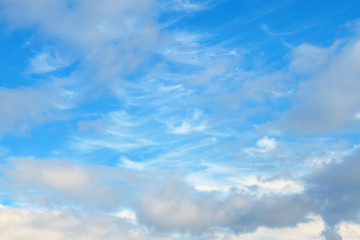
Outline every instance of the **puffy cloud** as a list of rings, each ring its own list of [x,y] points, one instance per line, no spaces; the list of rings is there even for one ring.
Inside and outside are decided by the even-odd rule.
[[[360,197],[360,178],[359,174],[360,168],[360,151],[356,151],[355,153],[345,158],[342,162],[330,164],[316,171],[309,176],[307,181],[308,187],[309,185],[308,193],[318,205],[318,210],[326,223],[330,226],[334,226],[342,221],[358,221],[360,214],[360,204],[358,200]]]
[[[0,205],[0,236],[5,239],[32,240],[52,239],[57,240],[75,239],[84,240],[96,240],[100,239],[109,240],[135,239],[140,240],[164,240],[177,239],[182,236],[189,239],[189,236],[172,234],[166,237],[148,229],[131,221],[127,221],[127,215],[124,211],[116,215],[94,215],[86,216],[76,211],[71,210],[53,211],[29,210],[22,208],[16,208]],[[272,228],[260,227],[255,232],[235,234],[222,229],[204,234],[197,237],[192,235],[191,239],[203,240],[208,239],[229,240],[242,239],[246,240],[269,239],[285,240],[292,236],[293,239],[322,239],[321,232],[325,227],[321,218],[317,216],[311,216],[309,222],[305,223],[300,223],[293,227],[281,228]],[[338,229],[339,235],[345,240],[356,240],[359,236],[358,225],[351,223],[342,223]]]
[[[71,209],[75,207],[86,213],[92,213],[103,209],[107,213],[112,213],[120,209],[129,209],[111,215],[120,217],[134,224],[139,224],[160,233],[196,236],[200,238],[208,234],[222,229],[236,234],[256,232],[262,228],[293,228],[299,224],[313,221],[313,215],[320,216],[327,227],[321,229],[326,239],[336,239],[345,234],[345,229],[339,231],[341,224],[348,222],[358,223],[360,212],[360,206],[357,200],[360,196],[359,188],[360,182],[358,173],[360,168],[359,161],[360,152],[358,151],[338,163],[333,161],[304,178],[304,188],[297,191],[291,191],[286,194],[276,191],[277,187],[284,188],[278,184],[290,184],[274,179],[259,179],[253,184],[243,183],[249,191],[232,188],[225,192],[215,191],[199,191],[177,174],[143,170],[138,171],[105,166],[77,164],[66,161],[49,160],[43,161],[27,158],[12,159],[3,170],[2,183],[9,181],[10,185],[3,185],[1,189],[16,197],[18,205],[36,204],[42,208],[49,209],[53,206]],[[255,196],[251,190],[254,184],[272,190]]]
[[[343,237],[344,240],[352,240],[359,239],[360,237],[360,224],[358,224],[351,222],[343,222],[338,226],[338,230],[339,234]]]
[[[267,195],[258,199],[254,196],[233,192],[229,193],[225,198],[216,192],[197,194],[195,190],[189,185],[175,179],[168,179],[166,183],[161,185],[158,184],[149,191],[145,191],[139,198],[138,204],[136,207],[140,222],[153,227],[161,231],[172,232],[193,233],[198,234],[206,232],[211,229],[224,228],[228,228],[235,232],[246,232],[255,230],[258,226],[281,227],[294,225],[299,222],[307,220],[307,215],[312,207],[311,203],[305,198],[299,195],[291,195],[287,196],[275,195]]]
[[[70,162],[53,160],[43,161],[30,158],[12,159],[3,172],[4,176],[3,182],[9,181],[8,185],[11,189],[2,187],[4,191],[10,192],[10,196],[17,198],[15,203],[21,206],[30,203],[48,209],[54,207],[75,207],[91,213],[99,209],[111,212],[128,205],[136,215],[136,219],[147,227],[154,228],[158,231],[169,233],[185,233],[202,234],[212,229],[223,228],[230,229],[235,232],[249,232],[260,226],[276,227],[293,226],[299,222],[306,221],[308,213],[312,211],[312,203],[299,194],[286,195],[268,194],[260,197],[235,191],[224,194],[220,192],[199,192],[191,185],[182,181],[182,178],[176,175],[160,175],[147,171],[124,170],[117,168],[76,164]]]
[[[52,211],[48,212],[38,211],[31,211],[21,208],[16,208],[0,205],[0,235],[2,239],[33,240],[49,240],[47,239],[60,240],[74,239],[85,240],[96,240],[100,239],[107,240],[129,240],[133,239],[142,240],[169,240],[170,238],[166,237],[156,236],[156,234],[149,233],[146,229],[136,226],[126,221],[120,217],[110,216],[103,216],[97,215],[85,216],[73,211]]]

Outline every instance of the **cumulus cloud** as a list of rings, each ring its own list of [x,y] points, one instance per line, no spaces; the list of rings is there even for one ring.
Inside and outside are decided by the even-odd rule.
[[[270,191],[261,195],[255,195],[250,191],[233,188],[225,192],[217,191],[198,191],[193,185],[183,181],[183,177],[172,173],[161,174],[155,171],[135,170],[91,165],[77,164],[65,161],[42,161],[29,158],[13,159],[3,170],[3,182],[10,180],[11,192],[17,198],[17,202],[20,206],[30,202],[37,203],[37,206],[50,209],[54,206],[70,208],[74,207],[79,208],[86,212],[92,212],[97,209],[105,210],[109,213],[113,213],[120,209],[129,208],[127,212],[117,213],[120,217],[131,212],[131,222],[136,222],[150,229],[167,234],[192,234],[200,237],[210,232],[226,229],[236,234],[253,232],[260,227],[273,228],[295,227],[297,224],[311,221],[313,215],[320,216],[326,226],[323,232],[327,239],[335,239],[340,236],[339,225],[348,222],[358,223],[360,214],[360,206],[357,200],[360,196],[358,188],[360,180],[358,176],[359,168],[359,153],[358,151],[338,163],[330,163],[308,175],[304,179],[304,188],[299,191],[286,193]],[[264,181],[255,183],[260,185],[264,188],[273,188],[278,182]],[[2,186],[3,190],[10,191]]]
[[[249,232],[260,226],[277,227],[292,226],[307,219],[308,214],[312,208],[312,203],[299,194],[287,195],[281,195],[271,194],[260,197],[235,191],[224,195],[219,192],[197,192],[193,186],[181,180],[182,178],[176,175],[159,176],[154,173],[141,171],[123,170],[116,168],[76,164],[64,161],[41,161],[28,158],[11,159],[11,164],[3,170],[5,181],[10,181],[11,195],[16,196],[18,205],[30,203],[46,208],[71,206],[82,209],[86,212],[91,212],[100,209],[112,212],[127,206],[133,210],[139,223],[161,232],[186,234],[184,233],[202,234],[211,229],[228,228],[235,232]]]
[[[78,212],[73,210],[51,211],[31,210],[0,205],[0,236],[5,239],[32,240],[46,240],[50,238],[56,240],[78,239],[81,240],[96,240],[100,239],[109,240],[135,239],[140,240],[165,240],[177,239],[183,235],[167,234],[171,236],[164,236],[148,229],[131,221],[127,221],[124,217],[124,213],[116,215],[97,215],[85,216]],[[323,239],[320,231],[324,228],[324,224],[321,218],[317,216],[311,216],[310,222],[297,224],[297,226],[278,229],[260,227],[254,233],[236,234],[220,229],[216,231],[208,233],[202,236],[194,237],[191,239],[203,240],[207,239],[232,240],[238,239],[251,240],[270,238],[279,240],[288,239],[291,235],[294,240],[311,239]],[[339,234],[346,240],[356,240],[360,235],[357,224],[342,223],[339,227]]]
[[[360,191],[359,187],[360,183],[360,178],[359,174],[360,168],[360,152],[356,151],[355,153],[345,158],[342,162],[330,164],[316,171],[307,178],[309,188],[307,192],[314,200],[318,205],[318,210],[324,220],[331,228],[342,221],[359,221],[360,213],[360,204],[358,200],[360,197]]]
[[[216,192],[211,192],[198,194],[193,187],[175,178],[171,178],[161,185],[159,183],[151,187],[140,196],[136,207],[139,221],[160,231],[200,234],[208,231],[212,229],[223,228],[228,228],[235,232],[247,232],[252,231],[260,226],[279,227],[290,226],[302,221],[306,221],[309,212],[312,206],[306,199],[299,195],[280,196],[274,195],[267,195],[258,199],[254,196],[235,192],[231,192],[225,197]]]
[[[86,216],[74,211],[52,211],[48,212],[38,211],[32,211],[22,208],[16,208],[0,205],[0,237],[4,239],[31,240],[46,240],[50,239],[55,240],[77,239],[82,240],[127,240],[131,239],[144,240],[170,240],[170,238],[158,236],[156,234],[150,233],[145,228],[140,228],[124,220],[123,218],[114,216],[104,216],[98,215]]]

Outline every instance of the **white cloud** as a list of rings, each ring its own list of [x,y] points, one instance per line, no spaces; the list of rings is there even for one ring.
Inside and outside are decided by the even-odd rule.
[[[360,239],[360,224],[356,223],[348,222],[344,222],[340,224],[337,226],[338,232],[341,236],[343,240],[355,240]]]
[[[172,133],[177,134],[188,134],[194,132],[201,132],[205,131],[208,127],[207,125],[207,121],[203,119],[205,117],[204,116],[200,110],[196,109],[195,109],[192,117],[181,121],[181,124],[176,124],[180,121],[176,121],[173,119],[165,122],[168,127]]]
[[[232,177],[231,180],[235,183],[239,184],[240,186],[244,186],[243,189],[251,189],[252,186],[258,188],[257,193],[259,196],[267,194],[288,194],[301,193],[304,189],[303,184],[297,181],[290,179],[270,179],[258,177],[253,175],[254,176],[250,176],[243,178],[238,178]],[[246,190],[250,192],[255,192],[252,190]]]
[[[127,220],[128,222],[135,225],[137,223],[137,219],[136,214],[135,212],[129,209],[123,209],[119,211],[114,214],[114,216]]]
[[[184,120],[180,126],[172,127],[171,126],[173,133],[178,134],[186,134],[192,132],[201,132],[205,130],[206,128],[206,126],[204,122],[199,125],[195,126],[192,126],[189,122],[185,121]]]
[[[103,115],[99,115],[97,120],[83,121],[79,122],[78,126],[80,131],[78,136],[73,137],[72,142],[72,148],[83,151],[92,151],[101,148],[107,148],[119,151],[122,151],[130,149],[135,149],[141,147],[157,145],[158,144],[151,139],[151,136],[147,136],[147,132],[144,132],[142,126],[147,124],[147,122],[143,122],[142,119],[137,118],[123,111],[113,111]],[[90,125],[93,129],[87,129]],[[84,132],[80,130],[91,130]],[[94,133],[98,133],[95,138]],[[96,129],[92,127],[96,125]]]
[[[120,167],[124,167],[129,169],[140,170],[144,170],[146,168],[147,164],[142,162],[135,162],[128,159],[124,157],[122,157],[121,160],[121,165],[119,162],[118,166]]]
[[[258,140],[256,144],[260,151],[266,152],[272,150],[276,147],[277,144],[274,138],[270,138],[266,136]]]
[[[176,11],[185,11],[190,12],[204,10],[208,9],[212,7],[216,4],[216,1],[212,0],[201,1],[195,0],[167,0],[163,1],[159,1],[161,2],[160,9],[162,11],[167,11],[171,10]]]
[[[71,211],[53,211],[49,212],[37,211],[30,211],[26,209],[16,208],[0,205],[0,235],[2,239],[31,240],[66,240],[70,239],[85,240],[129,240],[133,239],[140,240],[170,240],[170,238],[157,236],[149,232],[145,229],[121,219],[124,217],[108,216],[83,216],[77,212]]]
[[[60,240],[76,239],[83,240],[96,240],[100,239],[107,240],[174,240],[187,235],[185,234],[171,234],[171,237],[164,237],[139,225],[134,222],[134,212],[124,210],[112,215],[95,215],[85,216],[75,211],[43,211],[35,210],[31,211],[21,208],[16,208],[0,205],[0,236],[5,239],[29,240],[49,240],[47,239]],[[191,238],[201,240],[206,239],[229,240],[235,240],[239,239],[246,240],[273,239],[280,240],[288,240],[290,235],[292,239],[297,240],[310,239],[323,240],[321,233],[325,227],[324,223],[319,216],[311,216],[309,222],[305,223],[300,223],[295,226],[283,228],[271,228],[261,227],[251,233],[244,233],[236,234],[223,230],[219,229],[201,236]],[[343,240],[357,240],[360,236],[358,224],[344,222],[339,225],[337,229]]]
[[[230,191],[232,187],[232,185],[230,185],[226,184],[227,180],[219,181],[210,173],[206,173],[207,169],[206,170],[189,174],[186,177],[186,182],[194,186],[194,188],[198,191],[210,192],[213,191],[225,192],[226,193]]]
[[[257,155],[263,155],[268,153],[276,149],[278,143],[274,138],[270,138],[266,136],[257,141],[256,144],[256,148],[246,148],[245,147],[244,152],[250,155],[256,156]]]
[[[41,52],[31,59],[30,64],[30,72],[33,73],[40,74],[52,72],[63,68],[69,65],[69,62],[62,58],[56,53],[52,54],[48,52]]]

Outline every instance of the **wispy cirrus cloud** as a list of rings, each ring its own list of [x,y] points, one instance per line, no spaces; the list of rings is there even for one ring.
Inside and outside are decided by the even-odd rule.
[[[51,72],[59,70],[69,65],[70,63],[66,59],[62,59],[57,53],[52,54],[48,52],[41,52],[33,57],[30,61],[30,72],[33,73],[38,74],[42,74]]]

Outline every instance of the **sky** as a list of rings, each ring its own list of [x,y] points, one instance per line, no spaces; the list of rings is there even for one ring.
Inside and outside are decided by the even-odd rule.
[[[12,240],[177,240],[181,239],[202,240],[351,240],[360,239],[360,4],[357,0],[334,1],[286,0],[101,0],[0,0],[0,238]]]

